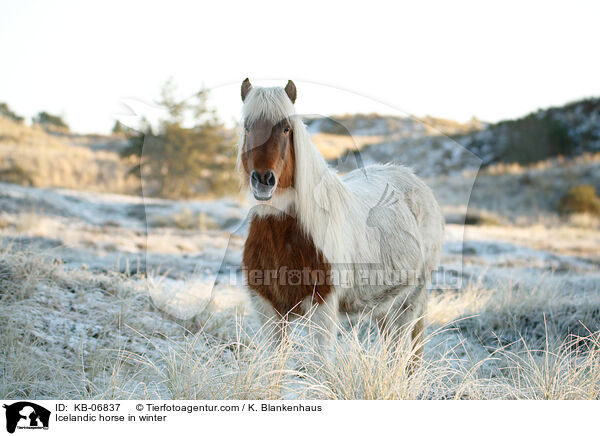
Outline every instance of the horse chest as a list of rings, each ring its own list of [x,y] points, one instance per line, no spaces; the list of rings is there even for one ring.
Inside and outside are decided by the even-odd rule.
[[[294,217],[286,216],[255,217],[251,224],[243,255],[244,272],[248,287],[269,301],[278,312],[283,315],[289,313],[302,314],[301,302],[311,295],[317,303],[321,303],[332,290],[330,283],[330,267],[326,259],[316,248],[312,240],[303,233]]]

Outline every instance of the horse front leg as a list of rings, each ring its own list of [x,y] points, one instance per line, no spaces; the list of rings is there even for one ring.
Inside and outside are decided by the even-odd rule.
[[[282,317],[273,307],[270,302],[261,296],[251,291],[251,299],[252,305],[259,320],[261,327],[260,326],[259,337],[264,343],[274,351],[279,348],[286,336],[288,323],[286,317]]]
[[[336,345],[339,323],[338,312],[339,314],[339,302],[335,291],[330,294],[322,301],[314,301],[314,298],[307,304],[305,312],[307,315],[309,339],[311,343],[311,351],[319,358],[332,362],[335,360],[336,350]]]

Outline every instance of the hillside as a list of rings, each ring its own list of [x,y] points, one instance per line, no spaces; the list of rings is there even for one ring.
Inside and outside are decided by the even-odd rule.
[[[371,161],[378,161],[382,162],[393,160],[393,154],[402,152],[402,145],[425,140],[443,135],[453,135],[464,134],[485,128],[485,124],[475,119],[465,123],[427,116],[421,120],[416,118],[373,114],[346,114],[348,115],[325,117],[310,117],[304,120],[315,144],[327,159],[332,160],[340,158],[345,161],[345,154],[354,150],[364,150],[366,158],[372,157]],[[372,145],[377,146],[387,144],[392,144],[389,151],[378,150],[370,157],[372,150],[364,148]],[[395,144],[399,146],[399,150],[395,150]]]
[[[314,143],[334,167],[342,172],[347,172],[363,164],[395,162],[413,167],[420,176],[429,178],[448,175],[500,163],[532,164],[560,155],[569,157],[600,151],[600,97],[571,103],[564,106],[537,111],[519,119],[490,124],[473,119],[466,123],[432,117],[418,118],[371,114],[359,114],[325,117],[309,117],[305,120]],[[118,154],[128,143],[122,135],[82,135],[59,130],[47,131],[36,125],[29,126],[8,117],[0,117],[0,180],[29,186],[70,188],[129,194],[139,193],[140,184],[129,172],[135,164],[134,159],[122,159]],[[360,150],[359,161],[354,154]]]
[[[357,114],[306,120],[315,143],[329,160],[343,172],[357,167],[350,154],[354,150],[359,150],[364,163],[394,161],[410,165],[423,175],[446,174],[450,171],[489,165],[498,162],[528,164],[557,156],[575,156],[583,153],[600,151],[600,98],[591,98],[562,106],[537,111],[519,119],[503,121],[491,124],[474,119],[465,124],[433,117],[417,118]]]
[[[595,152],[600,151],[600,98],[591,98],[561,106],[537,111],[519,119],[503,121],[489,126],[483,130],[462,135],[454,135],[456,140],[483,159],[484,164],[496,162],[508,162],[531,163],[550,157],[561,155],[571,156],[587,152]]]
[[[38,125],[30,126],[7,117],[0,117],[0,181],[38,187],[56,187],[131,194],[139,192],[139,183],[129,172],[134,163],[120,158],[119,151],[127,142],[123,136],[85,135],[47,130]]]

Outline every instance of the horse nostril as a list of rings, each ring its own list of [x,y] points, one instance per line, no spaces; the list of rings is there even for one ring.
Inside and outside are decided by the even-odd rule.
[[[251,178],[252,182],[256,184],[257,183],[261,183],[261,179],[259,174],[255,171],[253,170],[251,173]]]
[[[271,187],[275,185],[276,180],[274,172],[271,170],[270,170],[265,174],[264,179],[266,185]]]

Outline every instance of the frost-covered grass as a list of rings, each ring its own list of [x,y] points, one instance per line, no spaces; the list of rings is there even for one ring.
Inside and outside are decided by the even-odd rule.
[[[184,322],[155,307],[148,295],[145,277],[69,268],[53,257],[4,247],[0,253],[0,391],[2,398],[107,398],[242,399],[246,398],[403,399],[494,399],[499,398],[600,399],[600,290],[580,292],[551,277],[541,278],[535,288],[508,283],[484,284],[485,280],[468,281],[461,290],[431,293],[425,360],[411,371],[410,341],[405,337],[394,346],[360,321],[342,322],[336,361],[320,359],[302,334],[293,333],[278,350],[265,343],[249,309],[215,301],[202,313]]]
[[[241,284],[227,284],[211,292],[210,272],[218,270],[223,258],[231,265],[239,264],[244,234],[230,234],[246,216],[244,206],[232,200],[181,202],[66,190],[31,188],[0,183],[0,398],[156,398],[223,399],[227,398],[422,399],[600,398],[600,233],[597,228],[564,220],[535,220],[527,225],[513,226],[510,219],[464,226],[448,223],[441,262],[448,268],[456,268],[462,280],[461,289],[431,290],[424,360],[410,369],[414,357],[406,335],[393,344],[367,323],[369,318],[341,320],[335,361],[322,359],[306,339],[306,319],[296,324],[293,332],[279,349],[265,342]],[[441,194],[442,204],[453,205]],[[193,275],[202,267],[209,272]],[[213,224],[201,223],[201,215]]]

